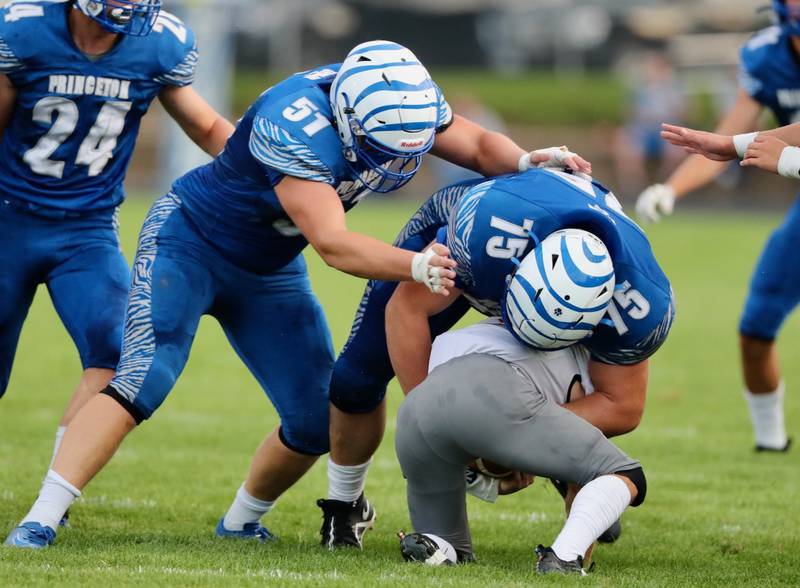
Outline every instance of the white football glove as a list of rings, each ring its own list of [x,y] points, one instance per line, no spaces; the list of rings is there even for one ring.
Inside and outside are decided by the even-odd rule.
[[[640,219],[646,222],[655,223],[659,221],[662,215],[667,216],[673,213],[676,198],[674,190],[669,186],[662,184],[654,184],[644,190],[638,198],[635,207],[636,212]]]
[[[519,165],[519,172],[525,172],[533,167],[546,168],[563,168],[567,166],[566,159],[573,157],[577,157],[576,153],[572,152],[565,146],[559,147],[552,147],[536,150],[525,154],[520,158]],[[533,157],[543,157],[548,156],[547,160],[534,164]]]
[[[487,476],[468,466],[465,471],[466,492],[484,501],[492,503],[496,502],[499,492],[499,479]]]
[[[438,293],[442,290],[442,274],[445,270],[440,267],[430,265],[431,259],[437,255],[432,247],[423,252],[415,254],[412,260],[411,274],[414,281],[421,283],[428,287],[431,292]]]

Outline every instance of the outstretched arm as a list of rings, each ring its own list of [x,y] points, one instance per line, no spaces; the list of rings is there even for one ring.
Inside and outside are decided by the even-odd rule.
[[[328,184],[286,176],[275,186],[275,192],[283,208],[296,226],[329,266],[349,274],[365,278],[392,281],[418,281],[446,296],[456,274],[450,268],[455,267],[455,262],[448,257],[449,251],[443,245],[434,245],[431,252],[419,254],[395,247],[374,238],[348,230],[345,220],[345,211],[335,190]]]
[[[505,135],[487,129],[459,115],[454,115],[453,123],[444,131],[437,135],[431,153],[462,167],[468,168],[485,176],[491,176],[520,171],[520,160],[528,153]],[[565,151],[566,156],[560,163],[576,171],[591,174],[591,165],[578,155]],[[551,159],[550,155],[533,153],[529,154],[529,166],[547,162]]]
[[[725,169],[724,161],[709,159],[695,152],[681,164],[663,184],[656,184],[649,187],[641,193],[636,202],[636,212],[643,221],[656,222],[660,220],[662,214],[667,215],[671,214],[676,200],[680,199],[710,183]],[[733,135],[749,131],[756,126],[762,108],[760,104],[747,94],[744,90],[740,89],[735,104],[720,123],[716,131],[716,135]]]
[[[644,413],[649,367],[649,360],[630,366],[617,366],[605,364],[592,360],[589,365],[589,376],[595,388],[594,393],[566,404],[563,406],[597,427],[608,437],[621,435],[636,429]]]
[[[191,140],[212,157],[216,157],[223,149],[229,137],[233,134],[235,127],[226,119],[219,114],[190,86],[178,87],[169,86],[163,89],[159,95],[159,99],[167,112],[181,127]]]

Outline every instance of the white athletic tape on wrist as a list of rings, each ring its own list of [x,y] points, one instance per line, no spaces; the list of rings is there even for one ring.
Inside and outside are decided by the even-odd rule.
[[[739,159],[743,159],[748,148],[758,135],[758,132],[751,132],[753,133],[738,134],[733,137],[734,146]]]
[[[787,178],[800,179],[800,147],[789,146],[784,148],[778,161],[777,170],[780,175]]]
[[[412,259],[411,274],[414,281],[425,285],[434,293],[439,293],[442,289],[442,277],[443,269],[435,266],[431,266],[430,262],[433,257],[437,255],[432,248],[424,252],[415,254]]]
[[[533,167],[531,160],[531,153],[524,153],[520,158],[518,164],[518,168],[519,172],[523,172],[527,171]]]

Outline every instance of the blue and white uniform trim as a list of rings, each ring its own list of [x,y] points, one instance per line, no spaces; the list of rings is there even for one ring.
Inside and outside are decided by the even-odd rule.
[[[199,54],[196,44],[186,55],[182,61],[169,72],[161,75],[154,80],[161,85],[181,87],[188,86],[194,83],[199,59]]]
[[[151,367],[156,349],[156,340],[152,317],[152,288],[153,268],[158,248],[158,234],[170,215],[181,207],[181,199],[174,194],[169,194],[155,203],[144,223],[140,236],[138,252],[133,267],[133,275],[128,305],[121,360],[110,386],[130,403],[134,402]]]
[[[261,163],[284,174],[306,180],[326,183],[332,185],[337,184],[336,180],[330,170],[314,152],[304,143],[296,139],[289,133],[266,118],[256,117],[253,122],[253,128],[250,138],[249,146],[251,154]]]
[[[482,198],[491,188],[494,184],[493,180],[477,185],[463,197],[462,202],[448,226],[448,240],[447,244],[451,251],[451,256],[455,259],[459,259],[459,264],[455,271],[462,284],[468,287],[473,284],[470,250],[470,240],[474,224],[476,210]]]
[[[1,36],[0,39],[0,73],[6,74],[18,71],[24,68],[24,64],[19,60],[12,49]]]
[[[665,341],[674,321],[676,314],[676,303],[674,292],[670,289],[671,298],[669,308],[659,325],[646,337],[640,341],[632,348],[612,348],[605,350],[592,349],[592,358],[604,363],[614,365],[632,365],[642,362],[655,354]]]

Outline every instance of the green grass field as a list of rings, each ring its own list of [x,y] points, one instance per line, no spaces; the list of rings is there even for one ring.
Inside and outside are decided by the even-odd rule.
[[[396,585],[487,586],[576,583],[574,578],[540,578],[534,575],[532,548],[539,542],[550,544],[562,525],[562,504],[556,492],[544,482],[492,505],[470,500],[472,527],[479,564],[453,569],[433,569],[402,564],[394,533],[408,527],[404,487],[392,446],[393,426],[373,464],[367,490],[379,513],[378,527],[366,537],[366,551],[328,553],[317,546],[320,512],[313,502],[327,491],[323,461],[281,500],[266,522],[282,541],[272,546],[214,540],[213,529],[242,480],[255,447],[276,422],[274,410],[229,347],[217,324],[205,319],[183,377],[160,412],[131,436],[73,510],[73,528],[61,532],[54,548],[37,553],[0,549],[0,586],[43,584],[123,586],[392,586]],[[647,504],[624,515],[625,533],[617,544],[596,549],[597,571],[581,585],[620,586],[799,586],[800,518],[800,448],[787,456],[755,456],[738,372],[736,326],[751,268],[769,230],[780,221],[777,215],[682,214],[650,231],[654,246],[677,293],[680,313],[670,338],[653,362],[648,409],[639,429],[618,442],[644,464],[650,483]],[[11,386],[0,407],[0,529],[5,535],[28,510],[45,471],[57,422],[78,376],[78,359],[43,290],[30,313],[19,349]],[[337,346],[343,344],[364,283],[326,268],[310,253],[313,282],[327,312]],[[780,343],[788,391],[787,421],[796,438],[800,433],[800,323],[795,316],[787,325]],[[414,207],[413,203],[365,205],[351,215],[351,227],[390,240]],[[130,255],[147,204],[133,199],[123,208],[124,248]],[[401,397],[395,385],[390,392],[393,412]]]

